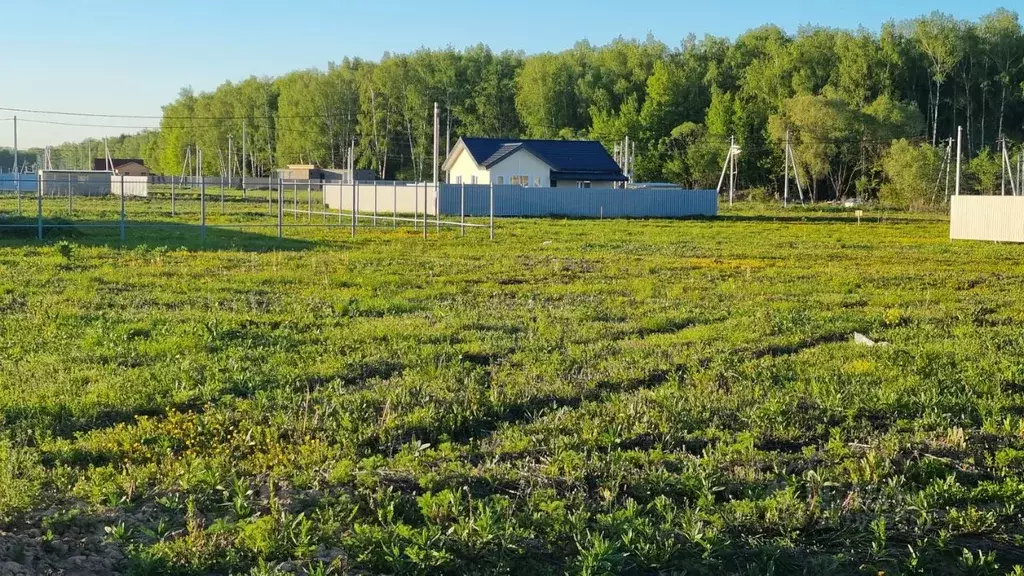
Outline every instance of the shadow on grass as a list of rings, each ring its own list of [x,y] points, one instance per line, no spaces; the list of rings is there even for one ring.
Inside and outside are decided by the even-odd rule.
[[[253,252],[276,251],[302,251],[317,247],[319,242],[286,237],[300,233],[293,229],[285,228],[285,238],[278,238],[276,226],[247,223],[207,225],[204,242],[202,227],[195,223],[127,221],[124,242],[120,239],[120,223],[116,220],[71,220],[60,218],[51,218],[43,221],[43,243],[50,243],[62,240],[71,241],[82,245],[132,249],[142,246],[154,247],[183,248],[195,251],[236,251]],[[0,221],[0,246],[13,247],[32,245],[40,243],[37,222],[34,218],[10,218]]]
[[[846,215],[822,213],[812,213],[806,214],[795,213],[782,215],[774,214],[720,214],[717,219],[724,222],[782,223],[792,224],[797,223],[820,224],[826,223],[847,224],[857,224],[859,219],[854,215]],[[861,218],[861,222],[865,224],[875,224],[882,223],[891,224],[938,223],[949,222],[939,214],[930,214],[912,218],[902,217],[892,217],[883,213],[870,213]]]

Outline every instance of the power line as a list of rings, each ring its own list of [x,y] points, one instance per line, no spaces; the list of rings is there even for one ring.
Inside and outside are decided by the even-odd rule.
[[[235,116],[228,115],[216,116],[180,116],[158,115],[127,115],[60,111],[6,107],[0,107],[0,111],[24,114],[55,115],[60,116],[113,119],[174,120],[239,120],[294,119],[315,119],[346,118],[350,111],[336,113],[301,115],[262,115],[258,114]]]
[[[78,127],[101,128],[139,129],[146,129],[157,130],[161,128],[160,126],[145,126],[123,125],[90,124],[44,120],[24,119],[19,119],[21,122],[37,124],[54,125]]]
[[[188,124],[179,125],[161,126],[122,125],[114,124],[92,124],[68,122],[27,119],[19,119],[20,122],[36,124],[68,126],[75,127],[98,128],[105,128],[133,130],[189,129],[224,128],[220,125]],[[279,126],[274,126],[274,131],[284,133],[314,135],[325,135],[323,131],[317,130],[288,128]]]

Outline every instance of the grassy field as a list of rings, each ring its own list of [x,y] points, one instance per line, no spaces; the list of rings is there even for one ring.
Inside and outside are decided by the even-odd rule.
[[[425,241],[413,230],[364,227],[353,241],[347,229],[293,228],[283,243],[263,231],[212,231],[204,248],[192,232],[137,228],[120,248],[116,230],[60,230],[41,243],[8,229],[0,237],[0,569],[92,573],[723,574],[1020,574],[1024,559],[1024,251],[1018,246],[949,242],[946,220],[871,213],[860,226],[845,213],[746,207],[712,221],[503,221],[492,243],[480,229],[461,239],[452,231]],[[854,331],[891,345],[870,347],[854,344]]]

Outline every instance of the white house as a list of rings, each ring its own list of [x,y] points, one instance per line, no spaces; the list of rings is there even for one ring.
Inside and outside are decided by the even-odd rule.
[[[600,142],[578,141],[460,138],[443,166],[448,175],[447,181],[451,184],[507,184],[535,187],[611,188],[627,180],[621,169]]]

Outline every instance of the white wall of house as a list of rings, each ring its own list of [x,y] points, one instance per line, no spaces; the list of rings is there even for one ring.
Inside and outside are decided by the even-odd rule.
[[[520,149],[497,164],[491,167],[490,171],[491,183],[508,185],[513,183],[513,177],[518,176],[528,177],[528,187],[550,187],[550,177],[551,167],[547,164],[526,150]]]
[[[560,180],[556,182],[556,188],[579,188],[580,182],[573,180]],[[615,187],[615,183],[607,181],[595,181],[591,183],[590,188],[601,188],[606,189]]]
[[[479,166],[473,159],[471,154],[467,150],[462,149],[448,173],[448,182],[452,184],[464,183],[467,184],[490,184],[490,178],[488,170]]]
[[[550,166],[526,150],[519,150],[492,167],[489,170],[478,165],[467,150],[462,150],[459,154],[449,171],[448,182],[452,184],[464,183],[469,184],[485,184],[508,185],[513,183],[513,177],[527,177],[529,187],[550,187]]]

